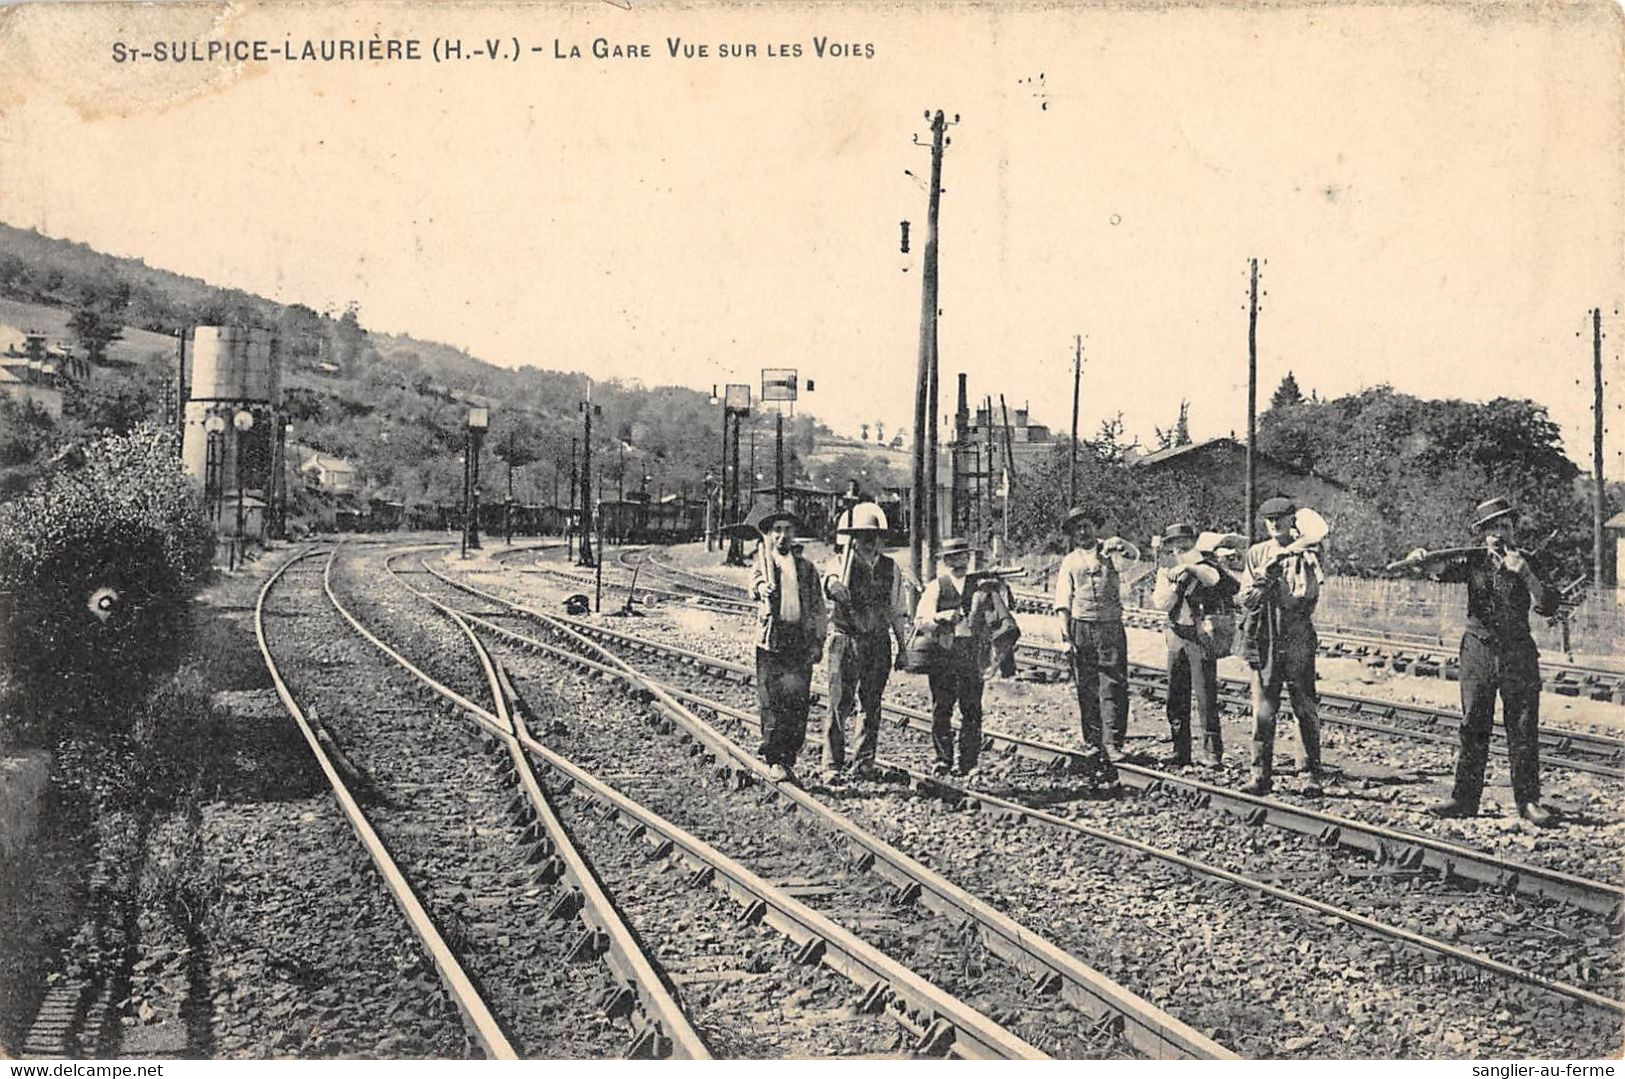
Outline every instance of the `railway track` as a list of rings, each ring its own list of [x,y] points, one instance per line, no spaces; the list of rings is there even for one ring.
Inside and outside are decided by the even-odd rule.
[[[658,945],[660,955],[710,961],[705,970],[686,970],[683,977],[723,988],[688,994],[683,1003],[697,1009],[696,1024],[710,1036],[731,1038],[728,1049],[754,1056],[806,1052],[809,1027],[860,1026],[867,1041],[842,1047],[848,1052],[1008,1058],[1043,1055],[998,1023],[853,935],[850,931],[667,818],[539,742],[516,714],[514,736],[545,773],[542,782],[578,838],[593,843],[589,854],[625,885],[631,907],[652,913],[637,931]],[[411,613],[356,592],[359,616],[332,600],[360,635],[457,710],[500,738],[505,702],[493,712],[417,667],[361,622],[370,609],[372,626],[413,638],[410,646],[442,665],[455,653],[436,629],[422,623],[420,600]],[[815,1024],[794,1003],[811,998],[849,1000],[855,1006],[847,1021],[830,1011]],[[647,854],[631,858],[624,849],[630,839],[653,846],[653,861],[666,867],[663,881],[646,877]],[[615,819],[625,823],[616,852],[602,853],[596,843]],[[713,946],[718,940],[750,952],[731,956],[745,969],[735,969],[713,947],[695,952],[695,941]],[[746,1004],[731,986],[748,986],[757,1011],[741,1014],[729,1006]],[[589,817],[569,802],[578,793],[598,803]],[[684,801],[704,801],[692,783],[677,793]],[[763,933],[789,942],[777,950],[760,946]],[[839,974],[856,986],[838,992],[828,983]],[[692,894],[719,896],[696,911]],[[641,884],[617,874],[646,872]],[[875,1027],[892,1035],[876,1045]],[[659,769],[647,778],[665,780],[669,770]],[[603,713],[602,693],[588,698]],[[456,676],[472,692],[466,669]],[[903,1043],[896,1040],[898,1026],[908,1033]],[[933,946],[951,946],[952,933]],[[569,889],[553,902],[569,903]],[[624,701],[621,707],[636,712],[635,702]],[[769,1021],[779,1029],[762,1031]]]
[[[1298,893],[1257,878],[1205,864],[1199,860],[1117,836],[1064,815],[1078,803],[1074,801],[1052,813],[1023,800],[955,788],[924,775],[918,753],[913,764],[902,769],[916,787],[961,806],[969,805],[1016,821],[1034,823],[1121,846],[1301,908],[1336,917],[1367,932],[1514,982],[1539,987],[1545,992],[1608,1016],[1615,1025],[1622,1006],[1613,998],[1573,984],[1558,984],[1543,972],[1496,959],[1332,904],[1324,899]],[[1446,876],[1434,894],[1413,896],[1415,906],[1448,901],[1454,907],[1477,904],[1478,910],[1468,915],[1457,909],[1457,920],[1445,927],[1462,934],[1462,921],[1480,916],[1480,923],[1467,930],[1469,937],[1497,940],[1510,955],[1524,954],[1540,943],[1547,943],[1548,967],[1561,967],[1560,950],[1550,947],[1550,941],[1519,932],[1511,923],[1532,916],[1536,924],[1528,933],[1543,935],[1550,931],[1540,920],[1565,912],[1549,904],[1540,915],[1496,915],[1496,905],[1506,905],[1503,897],[1488,893],[1453,891]],[[677,660],[673,672],[691,681],[699,670],[724,676],[723,684],[736,689],[749,677],[749,672],[617,634],[607,634],[623,648],[635,648],[641,665],[648,666],[658,654]],[[667,691],[745,731],[753,721],[749,710],[673,684]],[[1355,875],[1355,880],[1386,880],[1399,886],[1375,897],[1372,905],[1378,909],[1406,895],[1422,875],[1420,865]],[[523,648],[545,647],[540,641],[486,619],[483,628]],[[1592,917],[1584,930],[1601,945],[1592,949],[1593,955],[1608,956],[1614,949],[1601,918]],[[1584,962],[1572,965],[1595,983],[1618,992],[1618,968],[1600,972]],[[1276,868],[1277,878],[1317,872],[1285,858]],[[1325,857],[1325,850],[1308,843],[1309,862]],[[582,631],[582,626],[573,626],[568,632]],[[1047,797],[1057,793],[1053,789],[1042,793]]]
[[[1403,739],[1454,748],[1458,743],[1461,718],[1457,711],[1424,705],[1401,703],[1356,695],[1322,692],[1320,696],[1322,722],[1385,737]],[[1625,740],[1588,732],[1546,728],[1540,731],[1542,763],[1614,779],[1625,779]],[[1019,644],[1016,656],[1025,676],[1044,681],[1070,680],[1071,672],[1065,652],[1059,647],[1035,643]],[[1145,700],[1165,701],[1168,683],[1163,668],[1130,663],[1130,681]],[[1250,713],[1250,687],[1244,678],[1220,677],[1220,706],[1239,714]],[[713,609],[744,614],[754,610],[754,605],[741,598],[730,600],[717,598],[706,604]],[[1162,623],[1154,612],[1125,612],[1125,623],[1158,630]],[[705,576],[671,566],[651,557],[644,565],[655,567],[656,572],[685,579]],[[1507,753],[1504,729],[1497,727],[1492,732],[1491,752],[1503,758]],[[709,581],[710,590],[719,597],[730,587],[724,582]],[[677,600],[696,593],[671,592],[670,597]]]
[[[876,911],[886,912],[879,923],[868,926],[892,947],[904,948],[929,965],[929,978],[965,992],[986,1010],[1037,1025],[1031,1037],[1066,1055],[1229,1056],[1228,1050],[1123,990],[1067,954],[794,787],[772,784],[764,765],[715,732],[663,691],[643,683],[636,673],[580,637],[574,643],[589,655],[562,648],[541,648],[543,669],[528,676],[521,674],[537,653],[515,653],[511,668],[529,696],[558,681],[557,664],[580,665],[597,675],[629,686],[660,708],[668,727],[682,731],[697,752],[700,746],[732,775],[769,791],[765,815],[757,816],[736,802],[718,824],[718,842],[735,842],[768,828],[791,807],[816,825],[815,833],[800,840],[794,871],[819,892],[866,897],[856,904],[856,918],[873,924]],[[693,787],[662,774],[663,793],[673,813],[693,814]],[[655,752],[648,736],[638,731],[640,755]],[[466,615],[477,628],[487,628],[484,613]],[[427,582],[413,576],[412,586],[422,593]],[[681,775],[680,759],[663,771]],[[906,925],[888,923],[907,912]],[[605,725],[595,716],[592,727]]]

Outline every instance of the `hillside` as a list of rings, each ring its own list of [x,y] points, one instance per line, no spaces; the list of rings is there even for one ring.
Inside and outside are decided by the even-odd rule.
[[[467,406],[472,402],[493,407],[492,428],[485,443],[487,488],[506,489],[505,461],[514,464],[516,497],[529,501],[565,500],[572,453],[579,457],[586,373],[496,367],[452,345],[366,330],[356,309],[323,313],[299,304],[287,305],[22,229],[0,224],[0,323],[41,331],[80,356],[95,351],[89,380],[67,392],[66,416],[59,426],[15,416],[0,440],[0,470],[10,470],[0,492],[17,489],[46,450],[93,429],[125,430],[143,418],[159,421],[173,373],[164,362],[174,356],[174,335],[184,327],[215,324],[253,325],[276,330],[283,343],[286,406],[300,442],[353,460],[367,493],[409,502],[452,500],[460,490]],[[594,478],[607,498],[618,490],[697,494],[719,463],[719,415],[705,391],[610,381],[592,386]],[[812,479],[803,464],[826,431],[811,415],[797,415],[786,426],[786,462],[792,481]],[[772,427],[758,416],[755,435],[771,471]],[[69,325],[76,318],[92,329],[89,335]]]

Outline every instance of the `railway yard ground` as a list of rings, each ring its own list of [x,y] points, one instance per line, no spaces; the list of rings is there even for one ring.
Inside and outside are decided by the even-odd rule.
[[[1542,697],[1543,781],[1559,825],[1537,830],[1515,816],[1503,757],[1493,757],[1482,816],[1435,822],[1420,810],[1449,792],[1455,739],[1357,722],[1327,723],[1323,749],[1333,777],[1316,796],[1294,774],[1292,722],[1281,720],[1280,781],[1269,799],[1242,798],[1249,717],[1226,707],[1224,766],[1160,770],[1169,743],[1154,674],[1164,655],[1155,629],[1128,630],[1136,676],[1122,789],[1106,790],[1071,767],[1081,746],[1073,687],[1046,664],[1050,619],[1025,613],[1022,671],[987,687],[983,765],[965,779],[932,776],[925,679],[893,674],[876,777],[829,784],[817,764],[825,700],[817,695],[796,785],[773,782],[759,759],[749,617],[737,604],[744,576],[698,545],[607,550],[600,613],[566,615],[564,600],[597,584],[551,540],[492,541],[468,560],[441,534],[278,547],[211,587],[198,605],[187,660],[121,738],[3,763],[8,829],[0,841],[0,1045],[11,1057],[518,1057],[1613,1058],[1625,1048],[1625,812],[1616,742],[1625,738],[1625,703],[1553,692]],[[1321,659],[1321,695],[1442,712],[1459,707],[1456,684],[1347,658]]]

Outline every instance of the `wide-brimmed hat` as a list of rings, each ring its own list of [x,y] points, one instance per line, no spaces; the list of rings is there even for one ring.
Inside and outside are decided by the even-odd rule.
[[[943,540],[938,552],[939,557],[945,558],[954,555],[964,554],[968,555],[976,553],[980,549],[971,544],[969,540],[963,537],[950,537]]]
[[[1259,516],[1266,519],[1295,513],[1298,508],[1292,498],[1285,496],[1276,496],[1265,501],[1259,508]]]
[[[1104,522],[1104,515],[1095,509],[1083,506],[1075,506],[1069,510],[1063,522],[1063,530],[1069,531],[1078,520],[1087,520],[1095,527],[1099,527]]]
[[[1203,554],[1210,555],[1222,552],[1238,552],[1247,550],[1250,544],[1246,537],[1238,533],[1228,533],[1204,531],[1196,539],[1195,550]]]
[[[836,530],[838,535],[856,535],[884,532],[889,528],[887,519],[882,509],[872,502],[861,502],[840,514],[840,523]]]
[[[1162,542],[1166,543],[1181,539],[1190,540],[1194,543],[1197,538],[1197,534],[1195,530],[1189,523],[1177,522],[1167,526],[1161,537]]]
[[[778,521],[791,521],[799,532],[804,530],[804,524],[798,516],[787,510],[771,508],[765,505],[753,506],[743,524],[753,527],[758,533],[765,535]]]
[[[1517,516],[1519,511],[1509,500],[1503,497],[1495,497],[1480,503],[1475,510],[1475,519],[1472,527],[1476,529],[1481,528],[1495,519],[1510,516]]]

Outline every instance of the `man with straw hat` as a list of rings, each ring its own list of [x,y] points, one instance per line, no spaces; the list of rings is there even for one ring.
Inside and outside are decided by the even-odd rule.
[[[1112,540],[1101,544],[1095,532],[1105,519],[1098,511],[1081,506],[1072,508],[1062,523],[1072,547],[1058,567],[1053,604],[1063,641],[1067,644],[1073,670],[1083,737],[1092,750],[1085,767],[1109,785],[1119,777],[1107,747],[1108,739],[1119,752],[1124,748],[1127,726],[1127,639],[1123,628],[1119,571],[1111,556],[1117,548]]]
[[[1506,498],[1492,498],[1478,505],[1472,527],[1482,541],[1479,549],[1452,555],[1432,573],[1436,580],[1467,585],[1467,619],[1460,647],[1460,680],[1463,718],[1452,798],[1428,811],[1441,818],[1476,817],[1482,796],[1497,694],[1501,696],[1513,793],[1519,816],[1540,827],[1554,823],[1554,814],[1540,804],[1541,789],[1538,758],[1540,689],[1539,652],[1529,628],[1529,612],[1547,616],[1557,613],[1559,596],[1542,582],[1523,553],[1513,546],[1518,520],[1517,509]],[[1425,548],[1412,551],[1406,562],[1430,562]]]
[[[845,543],[836,568],[824,577],[823,588],[830,602],[830,633],[827,649],[829,712],[825,729],[823,764],[830,782],[839,782],[846,762],[846,721],[853,715],[855,701],[862,706],[863,720],[852,759],[853,778],[864,778],[873,773],[880,726],[882,697],[892,668],[892,638],[901,656],[909,617],[903,575],[893,560],[882,552],[882,540],[889,523],[880,507],[870,502],[860,502],[841,512],[835,534]]]
[[[822,652],[826,613],[822,589],[815,570],[793,542],[801,523],[795,515],[783,510],[760,513],[753,509],[751,517],[763,539],[751,564],[751,595],[759,604],[760,629],[756,649],[756,681],[761,720],[761,754],[775,780],[798,783],[793,767],[804,743],[810,703],[811,672]]]
[[[945,569],[925,587],[916,609],[915,621],[919,631],[946,637],[945,657],[928,674],[932,703],[933,739],[937,774],[972,775],[977,767],[981,745],[983,676],[989,650],[986,594],[980,593],[972,598],[967,615],[963,601],[968,584],[967,573],[976,549],[962,537],[944,539],[939,554]],[[955,740],[951,720],[956,703],[962,716],[958,737],[958,764],[955,768]]]

